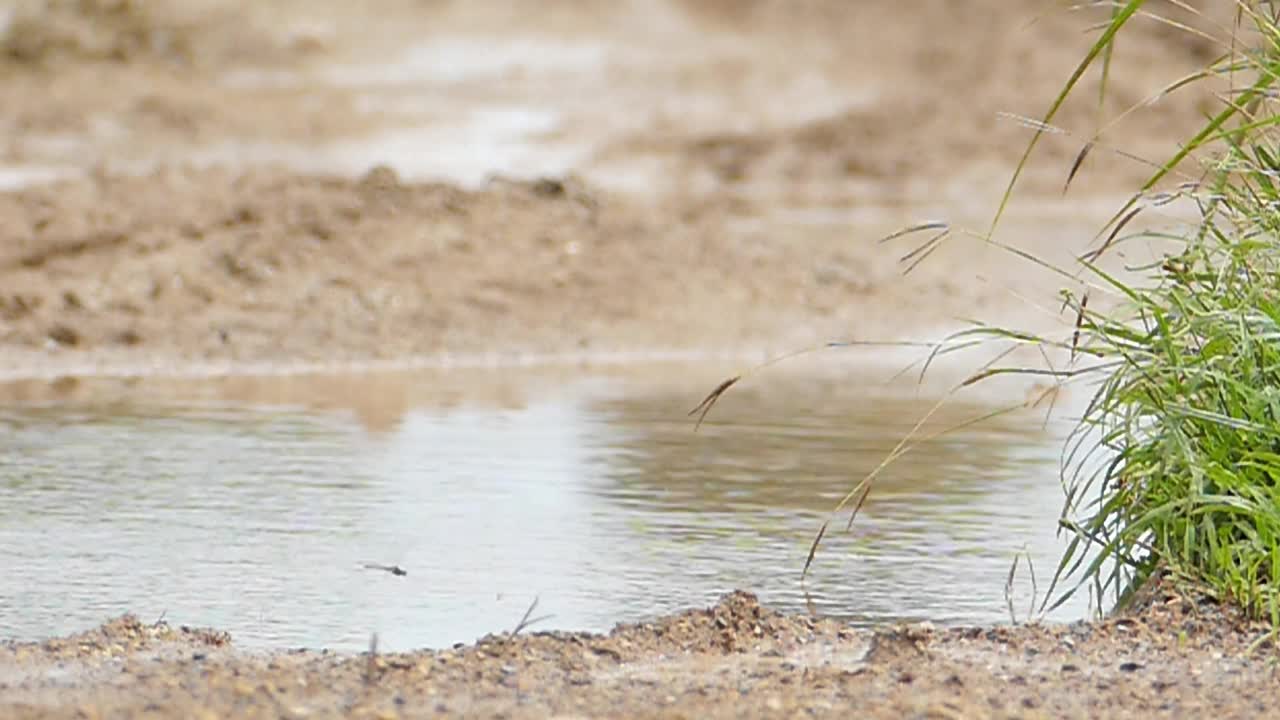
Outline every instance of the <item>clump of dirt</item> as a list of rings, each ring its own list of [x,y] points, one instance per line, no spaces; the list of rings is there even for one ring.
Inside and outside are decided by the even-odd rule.
[[[230,634],[210,629],[183,626],[175,628],[162,621],[146,624],[133,615],[125,615],[109,621],[97,628],[62,638],[54,638],[40,644],[41,653],[66,659],[113,655],[117,656],[144,650],[150,650],[162,644],[174,643],[192,646],[223,647],[230,642]]]
[[[474,644],[436,653],[432,659],[439,670],[459,667],[476,669],[480,674],[511,675],[512,663],[528,663],[534,659],[546,667],[569,673],[601,672],[628,663],[643,663],[655,657],[769,654],[778,656],[822,639],[833,640],[847,632],[838,623],[801,616],[786,616],[762,607],[752,593],[737,591],[723,597],[711,608],[689,610],[650,622],[621,624],[607,634],[542,632],[514,635],[510,633],[486,636]],[[398,654],[400,665],[410,664],[408,660],[418,654]]]
[[[767,645],[771,647],[791,647],[813,639],[816,633],[834,631],[835,624],[820,623],[806,616],[785,616],[761,606],[754,594],[738,591],[725,596],[712,608],[687,611],[651,624],[618,627],[608,636],[616,642],[623,642],[641,651],[669,651],[676,647],[682,652],[744,652]]]
[[[648,623],[620,624],[606,635],[549,633],[536,633],[519,640],[517,644],[560,645],[566,640],[589,647],[591,652],[622,661],[634,660],[656,654],[728,654],[792,649],[819,637],[834,638],[840,633],[838,623],[801,616],[786,616],[761,606],[756,596],[743,590],[725,595],[711,608],[689,610]],[[480,650],[506,646],[516,641],[510,634],[485,637],[475,646]]]

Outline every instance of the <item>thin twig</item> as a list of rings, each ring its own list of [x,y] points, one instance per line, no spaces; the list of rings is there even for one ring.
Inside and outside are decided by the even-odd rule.
[[[530,618],[539,603],[539,597],[535,597],[520,620],[512,631],[511,636],[515,637],[522,631],[528,627],[540,622],[550,619],[553,615],[546,615]]]

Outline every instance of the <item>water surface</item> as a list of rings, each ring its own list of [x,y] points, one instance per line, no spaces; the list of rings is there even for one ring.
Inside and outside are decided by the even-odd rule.
[[[0,636],[32,639],[82,630],[120,612],[230,630],[240,646],[364,648],[375,631],[383,648],[439,647],[512,628],[536,598],[540,629],[597,630],[711,602],[733,588],[751,589],[773,608],[838,616],[860,624],[915,618],[950,624],[1008,621],[1004,584],[1013,554],[1026,547],[1046,576],[1060,552],[1052,530],[1062,497],[1056,469],[1062,429],[1032,411],[1003,417],[928,442],[885,472],[850,532],[831,532],[806,584],[799,577],[810,539],[836,500],[879,462],[937,399],[902,388],[846,379],[792,378],[736,389],[697,434],[685,415],[698,393],[610,380],[563,382],[529,391],[453,392],[445,374],[413,382],[439,385],[434,401],[412,400],[400,383],[346,380],[351,402],[265,403],[231,393],[174,402],[130,390],[110,401],[87,397],[9,406],[0,423]],[[990,408],[958,402],[935,427],[983,414]],[[363,567],[364,563],[399,565],[405,577]],[[1030,597],[1025,575],[1018,587],[1020,609]],[[1056,616],[1073,620],[1084,610],[1076,603]]]

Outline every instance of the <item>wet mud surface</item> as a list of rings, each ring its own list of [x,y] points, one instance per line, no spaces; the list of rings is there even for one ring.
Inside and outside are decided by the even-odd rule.
[[[474,355],[637,353],[653,351],[787,351],[827,340],[915,340],[967,310],[1001,312],[1012,287],[1031,292],[1045,279],[1035,273],[1014,273],[1012,261],[993,255],[981,271],[996,274],[994,282],[955,269],[973,246],[949,247],[905,278],[898,256],[846,226],[772,222],[729,201],[644,206],[571,180],[496,181],[482,190],[404,181],[382,166],[354,179],[292,175],[282,171],[176,171],[39,187],[0,196],[0,231],[11,240],[0,251],[0,335],[6,371],[140,364],[350,362]],[[1065,232],[1050,229],[1040,239],[1068,246]]]
[[[481,192],[442,185],[403,183],[385,167],[354,181],[259,171],[233,176],[217,171],[169,174],[27,190],[0,197],[0,216],[12,241],[0,253],[5,292],[0,303],[0,343],[33,351],[122,353],[131,350],[189,359],[382,358],[452,352],[731,347],[787,339],[793,319],[805,316],[828,333],[890,328],[866,312],[868,306],[905,305],[951,294],[936,282],[903,283],[892,260],[868,257],[866,245],[838,235],[801,238],[803,245],[724,231],[733,209],[709,203],[685,214],[639,209],[625,201],[556,180],[499,183]]]
[[[0,645],[0,709],[10,718],[111,717],[590,717],[916,717],[1184,717],[1208,713],[1221,717],[1261,717],[1275,711],[1276,667],[1269,642],[1254,646],[1262,628],[1241,623],[1212,605],[1160,590],[1141,611],[1092,624],[938,629],[926,623],[855,631],[832,621],[773,613],[746,593],[732,593],[711,607],[615,629],[606,635],[506,631],[444,651],[384,654],[374,651],[352,656],[309,650],[257,653],[238,651],[226,634],[122,618],[80,635],[40,643]]]
[[[1025,305],[1009,299],[1053,281],[973,245],[942,254],[903,280],[899,261],[910,245],[877,246],[874,239],[925,216],[984,224],[1030,133],[999,113],[1038,114],[1087,40],[1087,12],[1009,13],[1001,3],[917,8],[894,3],[722,3],[690,0],[641,6],[562,0],[523,10],[501,3],[389,2],[374,15],[340,3],[275,3],[236,11],[218,2],[19,2],[0,32],[1,179],[11,190],[0,195],[0,342],[5,370],[134,362],[365,360],[441,354],[762,348],[781,350],[835,338],[892,340]],[[1057,196],[1072,158],[1096,124],[1087,98],[1059,116],[1075,135],[1050,134],[1028,173],[1029,210],[1013,233],[1032,252],[1065,252],[1086,242],[1103,217],[1090,192],[1114,199],[1148,168],[1095,149],[1068,204]],[[1122,108],[1143,98],[1199,61],[1206,41],[1154,24],[1118,50],[1113,102]],[[1104,139],[1128,152],[1158,156],[1197,116],[1204,98],[1187,90],[1159,103],[1158,134],[1150,131],[1153,110],[1136,113]]]

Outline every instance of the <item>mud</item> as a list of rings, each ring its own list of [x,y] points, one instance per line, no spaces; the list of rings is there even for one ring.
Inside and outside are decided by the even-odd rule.
[[[768,234],[725,232],[736,211],[731,203],[706,203],[696,209],[654,210],[562,180],[500,182],[475,193],[443,185],[405,184],[387,169],[375,169],[359,180],[299,176],[273,171],[179,171],[37,188],[0,196],[0,218],[11,241],[0,253],[0,342],[12,350],[5,359],[150,356],[182,360],[361,360],[498,351],[509,354],[631,350],[784,348],[839,337],[892,338],[896,327],[944,318],[946,303],[997,304],[1003,290],[958,278],[939,264],[904,280],[899,264],[870,242],[851,241],[844,231],[802,235],[787,244]]]
[[[737,131],[714,130],[688,135],[675,128],[669,135],[642,137],[610,149],[618,153],[649,153],[666,159],[673,175],[691,187],[730,188],[765,184],[776,198],[828,195],[843,187],[859,198],[895,199],[955,195],[958,202],[996,199],[1033,135],[1022,118],[1040,118],[1094,38],[1081,28],[1105,19],[1091,11],[1045,3],[988,5],[984,3],[931,4],[925,7],[887,3],[751,3],[746,11],[738,3],[687,2],[707,28],[734,31],[759,43],[761,55],[793,53],[791,63],[828,79],[856,100],[835,112],[797,122]],[[1147,160],[1163,159],[1169,152],[1168,140],[1190,130],[1207,104],[1206,87],[1162,97],[1158,103],[1136,109],[1114,126],[1109,120],[1159,94],[1170,82],[1210,60],[1220,47],[1204,37],[1151,21],[1117,44],[1114,61],[1123,70],[1112,77],[1104,107],[1097,107],[1098,80],[1088,74],[1054,119],[1054,131],[1043,137],[1023,185],[1024,192],[1057,194],[1078,151],[1100,129],[1099,146],[1076,185],[1076,193],[1132,186],[1151,172],[1149,165],[1119,156],[1117,149]],[[1214,3],[1202,3],[1204,15],[1191,15],[1170,4],[1156,3],[1151,13],[1219,34],[1230,21]]]
[[[7,185],[62,178],[62,182],[0,194],[0,341],[7,370],[128,363],[177,366],[197,360],[295,362],[320,358],[362,361],[422,355],[583,351],[785,349],[832,338],[892,339],[931,333],[962,316],[993,320],[1026,304],[1008,299],[1049,283],[969,248],[942,255],[905,281],[896,260],[910,248],[874,245],[873,239],[926,213],[984,222],[1029,134],[997,113],[1039,114],[1088,40],[1089,13],[1012,11],[1002,2],[910,7],[897,3],[730,4],[694,1],[635,5],[562,0],[522,9],[502,3],[389,2],[375,16],[336,2],[252,4],[49,0],[16,4],[2,32],[0,115]],[[1062,252],[1083,244],[1102,218],[1091,192],[1115,199],[1145,167],[1100,149],[1093,152],[1069,202],[1054,200],[1072,158],[1097,123],[1087,86],[1059,118],[1075,135],[1049,135],[1028,172],[1026,222],[1015,231],[1031,251]],[[562,159],[471,166],[443,145],[377,145],[390,132],[430,130],[432,140],[467,135],[469,122],[517,101],[557,120],[527,140]],[[1125,108],[1202,61],[1211,44],[1152,22],[1118,50],[1112,104]],[[1108,131],[1106,143],[1158,157],[1197,119],[1207,94],[1186,89]],[[517,169],[520,180],[460,185],[449,178]],[[820,231],[788,219],[806,214],[832,215]],[[438,58],[419,67],[405,53],[425,47]],[[497,59],[470,67],[487,47]]]
[[[223,64],[236,58],[250,56],[260,61],[273,57],[285,59],[286,42],[273,41],[265,30],[251,21],[248,27],[237,26],[235,14],[208,2],[179,4],[168,2],[146,3],[125,0],[28,0],[15,3],[0,41],[0,53],[13,63],[55,69],[61,66],[87,62],[129,63],[150,61],[188,65]]]
[[[122,617],[84,634],[39,643],[0,645],[0,711],[11,718],[110,717],[423,717],[441,715],[481,717],[845,717],[852,713],[862,717],[1185,717],[1209,712],[1219,717],[1261,717],[1276,712],[1274,647],[1261,631],[1207,601],[1160,588],[1142,610],[1096,623],[940,629],[925,623],[865,631],[806,616],[783,616],[764,608],[748,593],[729,594],[713,607],[617,628],[606,635],[506,631],[448,650],[382,654],[371,637],[371,651],[354,657],[309,650],[257,653],[238,651],[226,634]]]

